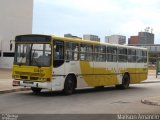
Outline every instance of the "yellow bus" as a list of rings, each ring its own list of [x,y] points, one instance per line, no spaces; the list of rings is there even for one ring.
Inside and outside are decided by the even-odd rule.
[[[32,91],[36,93],[41,92],[42,89],[47,89],[50,91],[62,91],[66,94],[72,94],[76,88],[91,87],[99,87],[110,86],[114,85],[118,88],[124,89],[128,88],[130,84],[140,83],[142,81],[147,79],[148,69],[148,53],[146,48],[142,48],[130,46],[113,44],[105,43],[101,43],[92,41],[70,38],[58,37],[50,35],[45,35],[31,34],[29,35],[22,35],[16,36],[15,41],[15,52],[13,68],[12,75],[13,79],[13,86],[18,86],[31,87]]]

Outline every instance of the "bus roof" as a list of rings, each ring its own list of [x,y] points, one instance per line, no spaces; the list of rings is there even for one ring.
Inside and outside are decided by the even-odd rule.
[[[36,35],[39,36],[46,36],[50,37],[48,36],[52,37],[52,39],[60,40],[73,42],[84,43],[92,44],[103,45],[111,46],[120,47],[128,48],[132,49],[136,49],[147,50],[147,48],[138,47],[132,46],[122,45],[118,44],[104,43],[94,41],[88,40],[84,40],[76,38],[73,38],[61,37],[53,35],[39,34],[25,34],[23,35],[18,35],[15,37],[20,36],[33,36],[31,35],[36,36]]]
[[[110,46],[121,47],[125,48],[136,49],[147,50],[147,48],[138,47],[134,46],[122,45],[118,44],[104,43],[93,41],[89,40],[85,40],[74,38],[60,37],[52,35],[53,40],[54,39],[57,39],[67,41],[75,42],[79,42],[82,43],[80,42],[91,44],[104,45]]]

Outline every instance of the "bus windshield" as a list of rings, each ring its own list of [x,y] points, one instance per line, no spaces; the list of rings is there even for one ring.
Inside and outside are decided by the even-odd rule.
[[[15,47],[15,53],[14,64],[21,65],[33,66],[44,67],[49,67],[51,64],[51,45],[49,44],[16,44]]]

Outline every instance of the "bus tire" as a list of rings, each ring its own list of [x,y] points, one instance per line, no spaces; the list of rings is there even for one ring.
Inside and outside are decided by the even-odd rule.
[[[129,75],[128,74],[124,74],[122,81],[121,87],[122,89],[126,89],[129,88],[130,80]]]
[[[66,80],[65,80],[63,92],[65,95],[71,95],[75,90],[75,85],[76,87],[75,83],[76,84],[73,76],[72,75],[68,75],[70,76],[67,76]]]
[[[42,88],[31,87],[32,92],[38,94],[36,93],[40,93],[42,89]]]
[[[116,85],[116,88],[121,89],[125,89],[129,88],[130,80],[130,78],[128,74],[124,74],[123,78],[122,79],[122,84],[118,85]]]

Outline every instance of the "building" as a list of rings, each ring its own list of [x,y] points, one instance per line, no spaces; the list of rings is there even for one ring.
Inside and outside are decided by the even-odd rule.
[[[154,35],[151,30],[151,34],[148,29],[147,31],[145,28],[145,32],[140,32],[139,31],[138,36],[131,36],[128,40],[128,44],[145,44],[145,45],[147,44],[152,45],[150,44],[154,44]]]
[[[0,0],[0,38],[0,68],[11,68],[13,63],[14,49],[14,44],[15,36],[21,34],[31,34],[32,32],[32,27],[33,9],[33,0]]]
[[[73,38],[81,39],[83,38],[76,36],[71,35],[73,34],[64,34],[64,37]]]
[[[139,39],[138,36],[131,36],[128,40],[128,44],[138,44],[139,43]]]
[[[154,44],[154,34],[153,33],[145,32],[139,32],[138,35],[139,39],[139,43],[137,44]]]
[[[90,40],[100,42],[100,38],[96,35],[87,34],[83,35],[83,39],[86,40]]]
[[[113,35],[109,36],[105,36],[105,41],[106,43],[119,44],[126,44],[126,36],[118,35]]]

